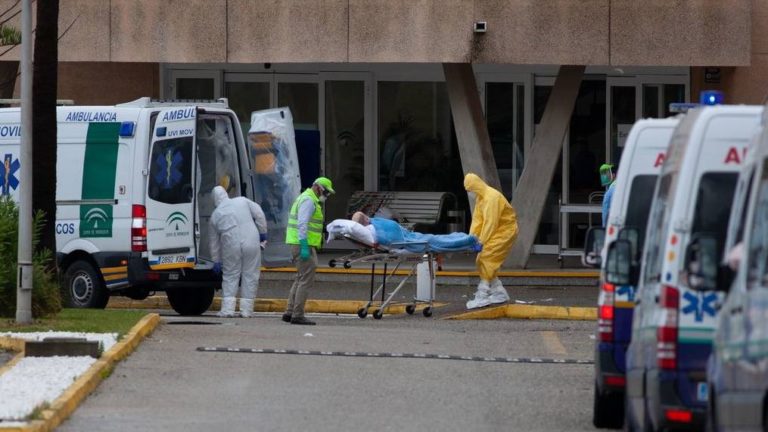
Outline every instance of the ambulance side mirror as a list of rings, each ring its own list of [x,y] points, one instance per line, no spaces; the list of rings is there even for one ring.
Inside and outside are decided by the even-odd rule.
[[[602,228],[593,227],[588,230],[586,236],[584,251],[582,255],[582,266],[593,268],[600,268],[602,264],[602,260],[601,253],[604,245],[605,237],[605,230]]]
[[[605,268],[606,282],[616,285],[635,285],[637,281],[637,266],[633,265],[632,252],[632,246],[629,241],[620,239],[610,244],[608,248]]]
[[[691,289],[704,291],[718,289],[718,283],[719,263],[717,238],[711,234],[703,233],[694,235],[686,248],[685,259],[685,271],[687,278],[687,284]],[[727,289],[727,287],[720,287],[720,289]]]

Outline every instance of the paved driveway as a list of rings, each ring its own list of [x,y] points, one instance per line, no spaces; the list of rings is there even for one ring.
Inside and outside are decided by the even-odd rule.
[[[315,317],[319,326],[295,326],[281,322],[278,315],[262,315],[251,320],[235,319],[165,317],[162,325],[131,357],[119,364],[113,372],[58,431],[102,431],[286,430],[336,431],[341,430],[483,430],[562,431],[591,430],[592,365],[539,363],[537,358],[592,360],[594,323],[565,321],[446,321],[413,316],[361,320],[356,317]],[[368,353],[416,353],[464,356],[503,357],[530,363],[487,362],[441,359],[368,357]],[[267,354],[197,351],[198,346],[334,352],[341,355]],[[342,355],[350,352],[367,354],[354,357]]]

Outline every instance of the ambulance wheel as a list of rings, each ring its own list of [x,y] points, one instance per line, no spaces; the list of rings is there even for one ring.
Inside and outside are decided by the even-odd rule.
[[[358,308],[357,314],[359,318],[366,318],[368,311],[367,313],[367,308],[360,308],[359,310]]]
[[[381,310],[382,309],[376,309],[373,314],[374,319],[380,320],[383,316],[383,314]]]
[[[406,305],[405,310],[407,314],[412,315],[415,311],[415,305],[409,304],[410,305]]]
[[[212,303],[214,295],[214,287],[207,287],[205,288],[171,288],[166,290],[168,300],[171,306],[179,315],[188,316],[197,316],[202,314],[208,310]]]
[[[76,308],[105,308],[109,299],[109,295],[99,274],[92,264],[86,261],[76,261],[68,267],[64,277],[64,283],[62,287],[62,302],[65,307]]]
[[[331,259],[328,264],[329,266],[329,267],[333,268],[336,267],[336,261],[335,259]]]
[[[594,390],[593,409],[593,425],[598,428],[621,428],[624,422],[624,399],[621,395],[613,394],[606,394],[600,393],[595,382]]]
[[[345,261],[343,267],[346,269],[350,269],[351,267],[351,263],[349,261]]]

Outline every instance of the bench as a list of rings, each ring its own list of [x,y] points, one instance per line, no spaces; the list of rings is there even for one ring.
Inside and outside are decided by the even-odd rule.
[[[348,202],[347,217],[351,218],[352,214],[359,211],[371,216],[384,207],[393,211],[398,222],[412,230],[425,233],[445,233],[449,222],[448,215],[448,210],[457,210],[457,201],[455,195],[449,192],[395,192],[391,191],[379,192],[357,191],[352,194]]]

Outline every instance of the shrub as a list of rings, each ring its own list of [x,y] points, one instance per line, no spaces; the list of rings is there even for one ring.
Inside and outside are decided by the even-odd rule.
[[[19,211],[16,203],[6,196],[0,199],[0,317],[14,317],[16,309],[18,232]],[[37,252],[33,256],[33,276],[32,313],[34,317],[42,317],[54,314],[61,310],[61,302],[58,282],[56,276],[55,271],[51,269],[52,259],[52,254],[50,250],[45,249]],[[33,247],[36,249],[44,221],[44,214],[38,210],[33,217]]]

